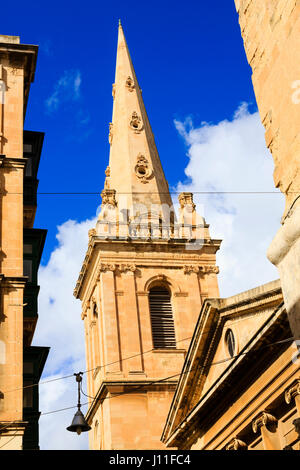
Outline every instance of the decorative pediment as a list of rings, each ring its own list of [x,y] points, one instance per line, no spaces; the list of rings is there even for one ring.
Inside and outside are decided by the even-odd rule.
[[[189,422],[188,416],[200,416],[203,408],[203,416],[207,416],[207,410],[212,404],[213,400],[219,401],[222,389],[230,384],[232,375],[247,362],[244,348],[255,349],[260,346],[258,333],[267,335],[268,331],[272,332],[272,325],[285,314],[284,306],[277,308],[283,300],[279,282],[273,282],[225,299],[206,299],[202,306],[192,342],[186,357],[182,372],[168,417],[162,438],[163,442],[176,447],[180,439],[185,439],[185,432],[188,432],[185,423]],[[233,355],[231,356],[226,340],[226,332],[230,328],[233,333],[236,347]],[[255,428],[266,423],[276,422],[266,413],[259,416],[257,422],[252,424]],[[200,272],[199,266],[188,265],[183,267],[186,273],[195,272]],[[298,382],[285,394],[288,398],[298,391]],[[238,439],[227,444],[233,451],[239,444]],[[240,356],[239,351],[244,351]]]

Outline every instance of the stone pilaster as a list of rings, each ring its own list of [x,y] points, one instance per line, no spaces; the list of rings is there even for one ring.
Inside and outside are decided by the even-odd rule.
[[[295,380],[285,392],[285,402],[289,404],[292,403],[294,399],[297,409],[298,416],[300,419],[300,379]]]
[[[252,428],[254,433],[261,433],[263,444],[265,450],[279,450],[281,449],[279,437],[278,433],[276,432],[277,428],[277,420],[274,416],[262,410],[252,422]]]
[[[119,269],[122,274],[122,278],[124,289],[124,301],[126,305],[126,312],[129,308],[131,312],[130,320],[125,327],[124,336],[126,336],[126,350],[123,355],[130,358],[126,360],[126,368],[130,374],[142,374],[144,369],[141,344],[140,321],[137,305],[136,291],[134,275],[136,268],[134,264],[120,264]]]
[[[103,337],[104,347],[104,360],[106,365],[105,370],[106,374],[111,373],[120,373],[122,366],[121,362],[120,345],[119,328],[117,314],[115,294],[114,271],[114,265],[101,265],[100,268],[101,272],[100,277],[100,284],[102,303],[102,311],[103,331],[105,331],[105,336]]]

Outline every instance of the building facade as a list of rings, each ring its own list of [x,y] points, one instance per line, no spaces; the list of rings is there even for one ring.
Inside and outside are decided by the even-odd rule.
[[[222,241],[210,239],[208,223],[197,214],[192,193],[180,193],[179,198],[179,217],[175,214],[169,189],[161,164],[139,86],[121,25],[119,30],[115,82],[113,86],[113,116],[109,128],[110,154],[102,197],[102,204],[96,227],[89,232],[89,245],[76,286],[74,295],[81,300],[85,332],[88,379],[88,395],[93,399],[85,416],[92,429],[90,433],[90,449],[159,449],[165,447],[160,440],[163,427],[198,315],[201,305],[206,298],[219,296],[217,279],[216,254]]]
[[[247,58],[252,70],[252,80],[261,119],[266,131],[265,135],[266,143],[272,154],[274,162],[274,185],[279,188],[285,196],[286,204],[280,227],[268,250],[268,258],[278,268],[282,287],[285,304],[291,327],[295,338],[300,341],[300,174],[300,136],[299,132],[300,122],[300,4],[298,0],[235,0],[236,8],[239,15],[239,20]]]
[[[30,87],[34,79],[38,47],[19,43],[21,38],[14,36],[0,36],[0,176],[1,184],[0,227],[1,251],[0,261],[1,297],[0,328],[0,449],[38,449],[38,386],[29,386],[38,383],[50,348],[31,346],[33,336],[38,316],[37,311],[37,297],[39,288],[37,284],[37,272],[47,231],[33,228],[35,214],[37,203],[37,172],[44,137],[42,133],[27,131],[23,129]]]
[[[235,0],[247,58],[252,70],[252,80],[262,123],[265,128],[265,140],[274,160],[274,183],[287,198],[281,226],[266,254],[270,261],[278,267],[281,279],[226,299],[208,299],[203,305],[162,435],[162,441],[169,447],[199,450],[300,450],[300,381],[299,354],[297,344],[300,338],[300,182],[299,161],[300,139],[299,135],[300,77],[299,55],[300,27],[300,3],[296,0]]]
[[[162,436],[162,441],[169,447],[181,449],[204,450],[300,450],[300,362],[298,353],[289,324],[279,281],[274,281],[226,299],[207,299],[203,305],[168,416]]]

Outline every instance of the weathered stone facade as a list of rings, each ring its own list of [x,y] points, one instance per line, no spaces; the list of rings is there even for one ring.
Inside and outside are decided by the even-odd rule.
[[[282,220],[282,225],[275,237],[268,251],[268,257],[279,269],[285,303],[294,337],[300,340],[300,174],[300,51],[300,4],[298,0],[235,0],[237,10],[246,53],[248,61],[252,68],[252,76],[253,84],[261,119],[266,131],[265,135],[266,143],[272,154],[274,161],[274,184],[286,195],[286,205]]]
[[[37,355],[40,365],[37,375],[41,374],[44,362],[48,353],[48,348],[32,348],[31,343],[38,315],[24,297],[28,281],[35,292],[35,302],[37,296],[38,288],[24,272],[23,246],[24,240],[24,228],[28,236],[36,229],[32,229],[36,206],[35,202],[25,208],[24,181],[27,158],[23,157],[23,126],[30,86],[34,78],[38,46],[21,44],[19,36],[0,36],[0,247],[0,303],[1,307],[0,314],[0,449],[16,449],[20,450],[25,448],[23,438],[28,426],[24,411],[23,376],[23,367],[26,350],[28,354]],[[39,412],[31,407],[37,389],[36,387],[28,403],[30,409],[29,420],[36,438],[38,433],[36,428]],[[26,263],[32,263],[33,246],[28,243],[27,248],[32,250]],[[37,250],[39,256],[43,246],[43,240]],[[40,230],[40,239],[44,239],[45,231]],[[36,271],[32,268],[29,273],[34,277]],[[27,305],[27,317],[25,318],[25,307]],[[28,438],[31,444],[31,434]]]
[[[109,139],[110,145],[110,156],[102,198],[102,206],[95,229],[89,231],[89,246],[75,290],[75,296],[82,301],[82,314],[85,330],[88,377],[88,395],[94,397],[86,416],[90,427],[90,449],[164,449],[160,437],[200,308],[205,298],[219,295],[217,279],[216,254],[222,241],[210,239],[208,226],[203,218],[197,215],[191,192],[180,194],[180,215],[177,223],[167,182],[165,178],[121,25],[119,33],[115,83],[113,87],[114,107]],[[164,327],[157,316],[153,319],[150,306],[152,294],[157,288],[162,289],[168,328]],[[154,301],[155,315],[160,301],[158,296]],[[154,346],[154,337],[162,347]],[[165,329],[166,339],[161,332]]]
[[[169,447],[197,450],[279,450],[288,449],[299,450],[300,446],[299,424],[300,420],[300,377],[299,356],[289,325],[284,305],[279,281],[275,281],[225,299],[207,299],[203,304],[193,337],[162,435],[163,442]]]
[[[23,176],[26,161],[23,157],[23,120],[25,104],[24,95],[24,87],[28,91],[33,75],[33,70],[27,64],[34,63],[36,55],[36,49],[31,46],[28,51],[22,53],[19,38],[1,37],[0,52],[1,56],[0,77],[4,87],[3,102],[0,106],[0,143],[1,165],[0,169],[1,187],[1,290],[1,334],[2,351],[0,369],[1,390],[4,396],[0,400],[0,415],[1,427],[5,428],[5,421],[9,427],[6,431],[7,438],[1,437],[1,445],[5,444],[16,432],[17,434],[10,445],[5,448],[22,449],[22,438],[25,427],[23,420],[23,326],[23,291],[27,280],[23,276]]]

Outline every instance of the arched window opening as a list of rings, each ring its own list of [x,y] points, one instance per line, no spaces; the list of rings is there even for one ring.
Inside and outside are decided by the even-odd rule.
[[[98,310],[97,305],[98,304],[94,303],[93,308],[93,316],[97,318],[98,316]]]
[[[229,357],[233,357],[235,353],[235,340],[234,335],[231,329],[228,329],[226,332],[225,337],[225,341],[229,355],[231,356]]]
[[[174,322],[170,294],[166,288],[159,286],[150,289],[149,298],[152,331],[153,345],[154,349],[163,349],[167,348],[172,349],[176,349],[176,344]]]

